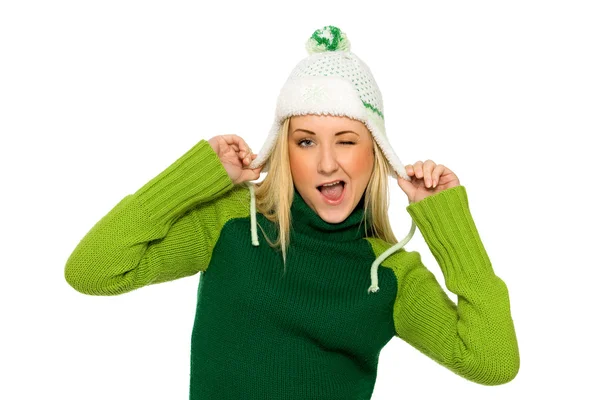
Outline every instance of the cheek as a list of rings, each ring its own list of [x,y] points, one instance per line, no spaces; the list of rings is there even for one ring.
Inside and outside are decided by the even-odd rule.
[[[308,174],[307,165],[309,164],[306,159],[306,156],[303,156],[302,152],[300,152],[290,148],[289,151],[289,158],[291,173],[293,178],[295,182],[299,182],[307,178]]]
[[[354,177],[358,178],[361,177],[367,179],[370,175],[374,165],[374,155],[371,149],[364,150],[362,149],[352,157],[352,162],[347,163],[350,167]]]

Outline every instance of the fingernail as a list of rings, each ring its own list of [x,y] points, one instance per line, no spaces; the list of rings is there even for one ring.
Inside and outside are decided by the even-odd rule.
[[[426,186],[429,187],[431,186],[431,181],[428,177],[426,180]]]
[[[433,187],[434,189],[437,185],[437,181],[435,179],[433,183]]]

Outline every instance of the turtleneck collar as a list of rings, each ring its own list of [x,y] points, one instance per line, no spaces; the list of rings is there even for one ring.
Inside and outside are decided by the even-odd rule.
[[[360,222],[364,211],[364,194],[359,202],[353,211],[346,220],[338,224],[330,224],[322,220],[304,201],[294,187],[294,197],[291,209],[292,219],[292,228],[290,234],[292,236],[299,232],[317,237],[323,240],[348,242],[363,237],[364,227]],[[389,256],[402,248],[412,237],[416,229],[415,221],[413,219],[409,234],[401,241],[390,247],[376,258],[371,267],[371,285],[368,289],[368,293],[374,293],[379,291],[377,270],[380,264]],[[253,246],[259,246],[257,231],[256,210],[256,202],[253,183],[247,182],[250,193],[251,240]],[[372,228],[368,234],[373,235]]]
[[[343,242],[355,240],[365,237],[365,221],[361,223],[364,213],[364,195],[349,216],[343,221],[339,223],[329,223],[323,220],[304,200],[295,187],[294,189],[294,196],[291,207],[292,224],[291,228],[293,232],[297,232],[308,235],[314,238],[332,241]]]

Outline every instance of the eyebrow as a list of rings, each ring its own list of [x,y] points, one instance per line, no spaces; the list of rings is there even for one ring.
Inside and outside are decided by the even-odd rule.
[[[359,136],[361,136],[357,133],[353,131],[347,130],[346,131],[342,131],[335,133],[335,136],[341,135],[347,133],[353,133]],[[296,129],[293,133],[297,132],[298,131],[304,132],[309,134],[316,135],[315,133],[309,130],[303,129]]]

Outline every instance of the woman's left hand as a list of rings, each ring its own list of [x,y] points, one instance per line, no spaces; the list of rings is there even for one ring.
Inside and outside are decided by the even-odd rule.
[[[405,166],[406,171],[408,176],[411,177],[411,181],[406,180],[398,175],[398,183],[400,187],[407,195],[410,203],[415,203],[427,197],[438,193],[444,190],[460,185],[458,177],[448,168],[441,164],[437,164],[431,160],[427,160],[424,162],[418,161],[413,164],[409,164]]]

